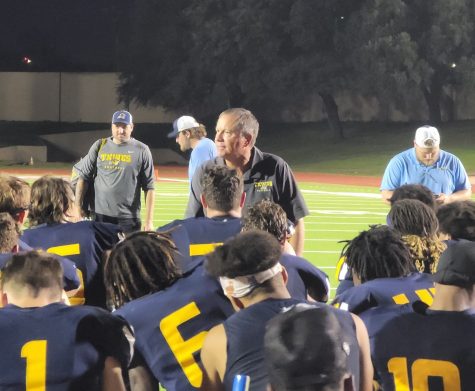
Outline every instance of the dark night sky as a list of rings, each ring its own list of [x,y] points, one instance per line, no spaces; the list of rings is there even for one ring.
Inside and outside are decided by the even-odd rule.
[[[10,0],[8,4],[3,7],[2,23],[0,23],[0,69],[13,71],[24,70],[47,71],[116,71],[116,53],[121,53],[117,43],[121,34],[127,33],[128,25],[127,13],[132,0]],[[25,56],[29,56],[33,62],[29,65],[23,64],[21,59]]]

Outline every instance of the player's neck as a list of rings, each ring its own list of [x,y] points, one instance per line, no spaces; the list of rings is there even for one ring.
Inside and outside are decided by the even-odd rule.
[[[205,210],[206,217],[210,218],[227,216],[231,216],[236,218],[240,218],[241,216],[241,208],[237,209],[233,209],[229,211],[225,212],[217,210],[212,209],[208,207]]]
[[[472,305],[471,298],[467,290],[458,287],[452,286],[445,286],[438,283],[436,287],[436,292],[433,303],[429,308],[433,310],[446,311],[465,311],[471,309]]]

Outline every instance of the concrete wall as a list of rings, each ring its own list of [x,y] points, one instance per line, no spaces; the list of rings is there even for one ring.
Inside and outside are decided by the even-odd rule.
[[[118,104],[117,88],[119,81],[117,73],[50,73],[14,72],[0,72],[0,120],[11,121],[52,121],[75,122],[109,122],[113,111],[125,108]],[[132,103],[128,109],[133,113],[136,122],[148,122],[155,123],[172,122],[176,117],[176,113],[168,112],[161,108],[139,107]]]
[[[118,73],[40,73],[18,72],[0,72],[0,120],[15,121],[53,121],[76,122],[109,122],[111,114],[116,110],[123,108],[118,102],[117,89],[119,82]],[[381,102],[374,98],[352,94],[343,91],[335,96],[339,109],[340,116],[344,120],[369,121],[403,121],[428,119],[427,108],[422,97],[409,96],[406,110],[399,110],[390,102]],[[310,103],[308,109],[268,114],[276,121],[276,114],[280,120],[309,122],[326,119],[326,115],[320,98],[316,95]],[[132,103],[128,109],[134,114],[135,123],[159,123],[172,122],[180,113],[169,112],[162,108],[140,107]],[[451,92],[454,99],[456,119],[475,119],[475,93],[461,90]]]
[[[8,161],[18,163],[30,163],[32,158],[34,162],[47,162],[47,146],[9,146],[0,148],[0,155],[2,161]]]

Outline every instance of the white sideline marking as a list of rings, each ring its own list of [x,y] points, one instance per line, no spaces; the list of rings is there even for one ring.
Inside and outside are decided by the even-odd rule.
[[[387,214],[388,213],[381,212],[359,211],[341,210],[310,210],[311,213],[323,214],[328,215],[353,215],[362,216],[367,215],[386,216]]]
[[[369,198],[380,199],[381,195],[380,194],[368,193],[346,192],[332,192],[316,190],[301,190],[302,193],[315,194],[333,195],[338,196],[349,196],[354,197]]]

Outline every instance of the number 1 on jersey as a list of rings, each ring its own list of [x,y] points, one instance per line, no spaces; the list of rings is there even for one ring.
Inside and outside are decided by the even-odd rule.
[[[26,391],[46,391],[46,370],[47,340],[33,340],[24,344],[21,350],[21,357],[26,359]]]

